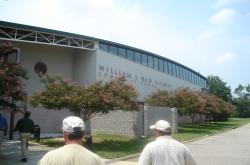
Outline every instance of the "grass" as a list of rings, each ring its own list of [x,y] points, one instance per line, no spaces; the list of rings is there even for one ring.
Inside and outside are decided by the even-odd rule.
[[[105,158],[110,159],[122,157],[134,154],[141,152],[143,148],[146,144],[154,139],[154,138],[137,139],[133,139],[126,137],[114,135],[99,134],[93,136],[93,142],[92,151]],[[211,135],[217,133],[222,132],[228,129],[232,129],[241,126],[245,124],[250,123],[250,118],[241,119],[237,118],[232,118],[227,122],[219,122],[206,124],[202,123],[193,125],[180,125],[178,128],[179,132],[171,136],[178,141],[185,141],[190,140],[201,137],[207,135]],[[41,140],[41,144],[47,145],[53,147],[61,147],[64,143],[62,138],[46,138]],[[85,146],[85,141],[84,144]]]

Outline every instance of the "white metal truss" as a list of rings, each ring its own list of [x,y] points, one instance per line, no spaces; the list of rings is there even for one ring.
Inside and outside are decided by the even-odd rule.
[[[25,42],[43,44],[58,46],[69,47],[81,49],[94,50],[94,41],[89,40],[70,36],[54,34],[50,33],[36,31],[10,27],[6,26],[2,26],[0,23],[0,40],[7,40],[12,41]]]

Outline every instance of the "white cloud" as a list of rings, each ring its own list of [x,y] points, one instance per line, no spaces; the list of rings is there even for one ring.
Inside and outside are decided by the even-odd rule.
[[[216,57],[215,62],[215,63],[220,64],[224,64],[224,63],[232,61],[235,57],[235,54],[231,52],[227,52],[223,54]]]
[[[236,11],[232,9],[225,8],[223,9],[210,18],[210,23],[215,24],[222,24],[230,22],[235,14],[236,14]]]

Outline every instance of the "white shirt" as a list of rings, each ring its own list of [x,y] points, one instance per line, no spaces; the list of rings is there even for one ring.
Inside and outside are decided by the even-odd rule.
[[[102,159],[97,155],[86,149],[82,146],[77,144],[67,144],[69,145],[64,145],[64,146],[52,151],[48,152],[38,163],[38,165],[104,165],[104,163]]]
[[[147,144],[143,150],[139,159],[139,165],[196,165],[196,164],[188,148],[183,144],[173,139],[169,136],[160,136],[154,141]]]

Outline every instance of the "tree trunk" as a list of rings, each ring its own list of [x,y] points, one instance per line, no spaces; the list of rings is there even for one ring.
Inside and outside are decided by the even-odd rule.
[[[84,136],[86,140],[87,146],[87,148],[91,150],[92,146],[92,139],[91,124],[90,117],[86,114],[88,113],[83,113],[83,118],[85,125],[85,136]]]

